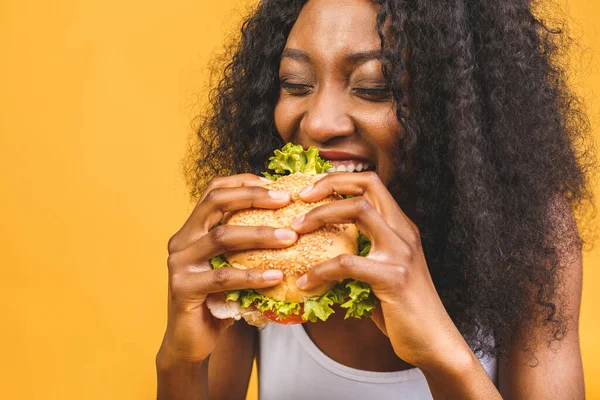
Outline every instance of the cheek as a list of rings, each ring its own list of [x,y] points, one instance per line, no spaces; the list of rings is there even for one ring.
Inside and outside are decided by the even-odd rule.
[[[395,110],[388,109],[375,112],[369,113],[370,126],[368,130],[371,133],[369,139],[378,147],[387,153],[394,150],[402,134],[402,126],[396,117]]]
[[[376,149],[378,162],[377,168],[379,176],[386,186],[394,179],[396,165],[395,165],[397,154],[397,147],[402,134],[402,124],[396,119],[395,110],[389,110],[382,112],[372,113],[371,125],[366,140],[370,141]]]
[[[398,120],[394,111],[387,113],[385,124],[386,123],[388,134],[387,136],[389,141],[389,145],[393,145],[395,147],[399,140],[402,135],[403,126]]]
[[[300,113],[297,111],[299,107],[293,107],[289,101],[282,100],[280,99],[277,103],[274,110],[274,121],[276,129],[284,142],[292,141],[300,121]]]

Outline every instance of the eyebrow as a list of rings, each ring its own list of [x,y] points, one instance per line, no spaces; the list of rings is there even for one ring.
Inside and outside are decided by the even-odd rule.
[[[368,51],[358,52],[350,54],[345,57],[345,61],[354,64],[362,63],[374,59],[381,60],[382,56],[381,50],[372,50]],[[298,49],[288,48],[282,52],[281,58],[289,58],[300,61],[306,62],[310,62],[311,60],[308,54],[303,51]]]

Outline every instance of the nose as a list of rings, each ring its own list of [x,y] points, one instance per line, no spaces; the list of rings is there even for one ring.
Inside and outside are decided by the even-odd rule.
[[[316,142],[326,142],[331,139],[338,137],[350,136],[354,133],[355,129],[354,121],[348,113],[343,94],[332,88],[330,89],[323,89],[313,95],[306,111],[300,124],[300,130],[310,138]]]

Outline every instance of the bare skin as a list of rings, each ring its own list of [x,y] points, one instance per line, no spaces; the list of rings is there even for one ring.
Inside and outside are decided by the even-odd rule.
[[[288,38],[280,65],[281,92],[274,112],[275,124],[284,141],[318,148],[322,151],[341,151],[359,156],[376,166],[376,172],[330,173],[302,195],[306,201],[315,201],[331,193],[351,194],[355,197],[317,208],[290,226],[298,234],[309,232],[326,223],[353,222],[372,240],[373,247],[369,257],[341,256],[316,266],[298,282],[299,287],[312,288],[325,281],[353,278],[369,283],[381,304],[371,320],[343,321],[339,312],[325,322],[304,325],[308,335],[327,356],[347,366],[370,371],[395,371],[418,367],[423,371],[435,398],[575,398],[583,398],[584,388],[577,329],[581,291],[581,254],[571,254],[563,261],[566,267],[562,276],[570,314],[569,333],[555,353],[547,347],[542,328],[533,329],[538,365],[532,369],[530,359],[520,348],[521,338],[516,337],[508,359],[499,365],[499,385],[497,389],[448,316],[432,282],[420,242],[419,232],[409,213],[397,204],[387,187],[394,177],[393,150],[402,133],[402,127],[395,117],[394,105],[386,89],[378,55],[380,42],[374,25],[378,7],[369,0],[311,0],[303,9]],[[270,198],[259,179],[249,174],[217,179],[210,186],[186,223],[169,243],[170,290],[168,326],[157,359],[159,399],[244,398],[255,350],[255,330],[242,324],[214,319],[203,304],[207,295],[228,289],[262,287],[277,284],[281,278],[267,280],[257,271],[208,271],[208,259],[229,249],[283,247],[295,241],[278,239],[273,229],[222,227],[208,233],[225,211],[253,206],[273,208],[288,204],[285,196],[278,200]],[[558,228],[570,231],[577,228],[568,208],[557,206],[552,218]],[[239,366],[234,377],[230,365]],[[333,331],[346,334],[332,336]]]

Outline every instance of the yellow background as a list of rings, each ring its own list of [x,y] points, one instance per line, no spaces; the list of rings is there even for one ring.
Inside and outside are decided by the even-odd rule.
[[[73,1],[0,0],[0,235],[2,254],[0,282],[0,345],[0,397],[10,399],[153,399],[155,395],[154,357],[165,326],[166,248],[167,239],[181,226],[191,209],[179,168],[198,103],[204,101],[208,61],[235,26],[247,1],[180,0],[175,2],[103,0]],[[600,398],[600,325],[597,312],[600,301],[600,248],[586,254],[581,334],[588,398]],[[600,41],[592,22],[600,17],[600,6],[591,0],[579,0],[569,3],[576,34],[584,34],[583,74],[578,79],[580,90],[590,99],[600,91],[597,61],[589,58],[599,53]],[[249,398],[256,398],[256,384],[252,384]],[[593,112],[597,103],[589,103]]]

